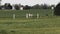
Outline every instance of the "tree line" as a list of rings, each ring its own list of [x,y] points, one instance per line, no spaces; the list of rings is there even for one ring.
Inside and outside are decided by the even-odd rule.
[[[20,4],[16,4],[12,5],[9,3],[5,3],[4,5],[0,5],[0,10],[5,9],[9,9],[7,10],[13,9],[13,6],[15,10],[20,10],[20,9],[22,6],[24,10],[31,9],[51,9],[51,7],[54,7],[54,15],[56,15],[60,16],[60,4],[59,2],[56,6],[54,5],[42,4],[41,5],[37,4],[32,6],[26,5],[25,6]]]
[[[32,6],[26,5],[25,6],[20,4],[16,4],[12,5],[9,3],[5,3],[5,4],[0,6],[0,9],[12,9],[13,7],[17,10],[20,10],[20,7],[24,7],[22,8],[26,10],[27,9],[51,9],[51,7],[55,7],[55,5],[53,5],[41,4],[42,5],[37,4]]]

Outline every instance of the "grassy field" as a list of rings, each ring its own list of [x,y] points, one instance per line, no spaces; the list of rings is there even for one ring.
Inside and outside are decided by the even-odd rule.
[[[16,20],[10,19],[5,19],[1,18],[0,21],[0,34],[60,34],[60,17],[42,17],[44,18],[34,19],[14,19]]]
[[[31,10],[27,10],[19,11],[20,10],[17,11],[13,10],[12,12],[12,10],[8,11],[10,10],[0,10],[0,34],[60,34],[60,16],[52,16],[52,10],[48,9],[50,10],[35,10],[35,12]],[[27,19],[24,17],[22,16],[25,16],[26,13],[32,13],[36,16],[36,12],[37,13],[41,14],[39,15],[43,17],[38,18],[40,19],[32,18]],[[16,14],[16,19],[12,19],[12,14]],[[48,16],[45,15],[48,14]],[[33,12],[31,12],[31,11],[32,11]]]
[[[0,17],[8,18],[12,18],[13,14],[17,15],[16,16],[16,18],[25,18],[25,15],[28,13],[30,13],[34,15],[35,18],[37,13],[41,16],[52,16],[52,14],[53,14],[51,9],[32,9],[34,10],[31,9],[29,10],[21,10],[23,11],[19,10],[0,10]]]

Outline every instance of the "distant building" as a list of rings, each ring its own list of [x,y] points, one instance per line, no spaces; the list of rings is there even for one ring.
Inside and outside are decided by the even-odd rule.
[[[19,6],[20,9],[18,10],[23,10],[23,6]],[[15,8],[16,7],[12,6],[12,10],[15,10]]]
[[[51,7],[52,11],[54,8],[55,7]]]
[[[20,10],[23,10],[23,5],[19,4]]]
[[[12,10],[15,10],[15,8],[13,4],[12,6]]]
[[[23,7],[20,7],[20,10],[23,10]]]

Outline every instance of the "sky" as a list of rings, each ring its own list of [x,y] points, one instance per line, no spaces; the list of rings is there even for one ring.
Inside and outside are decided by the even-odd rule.
[[[28,5],[32,6],[36,4],[45,4],[43,3],[51,5],[53,4],[57,5],[60,1],[60,0],[2,0],[1,4],[2,2],[2,5],[6,3],[17,4]]]

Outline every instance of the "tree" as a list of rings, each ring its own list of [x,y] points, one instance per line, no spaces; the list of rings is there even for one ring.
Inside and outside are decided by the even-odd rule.
[[[48,9],[48,5],[46,4],[44,4],[43,7],[43,9]]]
[[[7,9],[12,9],[12,7],[10,3],[5,3],[4,8]]]
[[[31,9],[31,6],[26,5],[26,7],[25,5],[23,9]]]
[[[31,7],[34,9],[50,9],[50,6],[46,4],[40,4],[42,5],[37,4]]]
[[[14,5],[14,6],[16,10],[19,10],[20,8],[21,7],[17,4]]]
[[[39,4],[37,4],[31,7],[34,9],[40,9],[40,5]]]
[[[59,2],[55,8],[54,15],[59,16],[60,16],[60,4]]]

